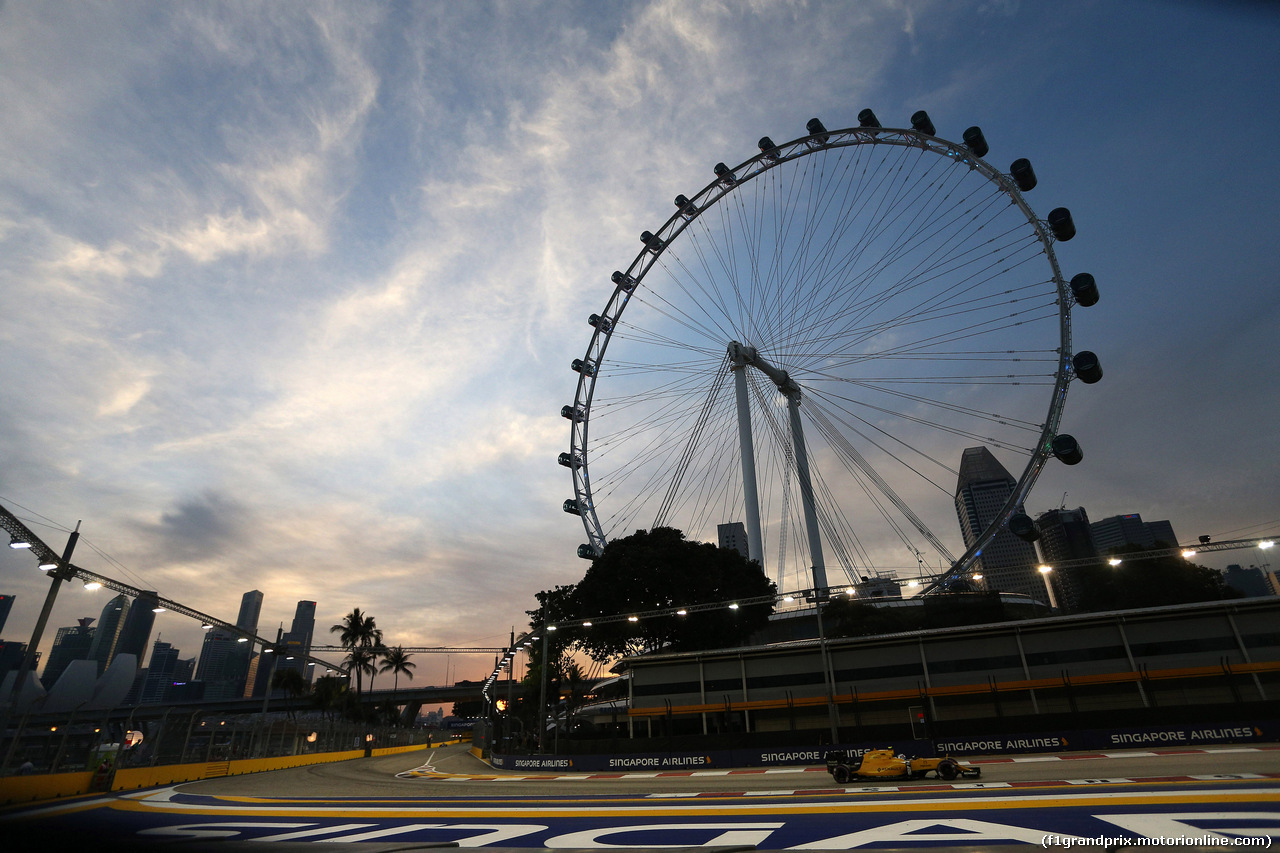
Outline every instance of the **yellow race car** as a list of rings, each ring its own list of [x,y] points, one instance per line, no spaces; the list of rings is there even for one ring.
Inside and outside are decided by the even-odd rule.
[[[927,778],[931,773],[936,779],[951,780],[962,777],[975,778],[980,776],[982,768],[972,765],[965,765],[949,757],[937,758],[909,758],[895,754],[893,748],[866,751],[860,756],[843,751],[829,751],[825,757],[828,771],[838,784],[846,784],[855,779],[890,779],[895,780]]]

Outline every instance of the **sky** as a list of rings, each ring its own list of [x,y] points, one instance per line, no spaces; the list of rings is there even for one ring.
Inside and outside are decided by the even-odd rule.
[[[1129,512],[1171,521],[1180,538],[1233,538],[1280,531],[1278,332],[1280,288],[1274,223],[1280,176],[1270,150],[1280,133],[1280,10],[1249,2],[846,2],[104,3],[8,1],[0,9],[0,502],[58,551],[81,520],[75,563],[233,622],[244,590],[264,591],[260,634],[288,625],[298,599],[317,600],[317,641],[354,606],[374,615],[389,645],[499,646],[524,625],[536,591],[582,578],[582,524],[560,508],[574,487],[555,457],[570,445],[561,406],[572,401],[589,325],[612,291],[609,275],[637,256],[640,234],[670,217],[672,196],[705,186],[714,164],[753,157],[760,135],[792,140],[815,115],[830,128],[850,127],[868,106],[890,127],[926,108],[944,138],[980,124],[999,166],[1028,156],[1039,178],[1033,207],[1069,206],[1080,233],[1059,258],[1099,280],[1101,303],[1073,314],[1076,344],[1099,353],[1104,381],[1071,389],[1062,424],[1084,447],[1083,464],[1047,467],[1026,507],[1085,506],[1093,519]],[[0,592],[17,596],[2,637],[26,642],[48,587],[28,555],[0,553]],[[487,675],[490,656],[419,656],[416,684]],[[99,613],[109,592],[62,589],[42,649],[56,628]],[[162,613],[152,633],[194,656],[202,633],[189,619]],[[1261,563],[1253,552],[1229,552],[1209,565]]]

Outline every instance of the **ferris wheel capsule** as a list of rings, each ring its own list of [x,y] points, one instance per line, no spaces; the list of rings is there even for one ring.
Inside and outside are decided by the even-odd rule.
[[[1097,383],[1104,375],[1097,355],[1091,351],[1083,350],[1075,354],[1072,358],[1072,365],[1077,378],[1087,384]]]
[[[1010,174],[1020,191],[1027,192],[1035,188],[1037,184],[1037,178],[1029,160],[1025,158],[1019,158],[1010,165]]]
[[[930,136],[936,136],[936,130],[926,111],[920,109],[911,116],[911,124],[914,129]]]
[[[1076,235],[1076,229],[1069,210],[1063,206],[1049,212],[1047,219],[1049,226],[1056,239],[1063,242],[1068,241]]]
[[[873,110],[866,108],[859,112],[858,117],[860,127],[867,128],[880,128],[881,124]]]
[[[981,129],[977,126],[972,126],[964,131],[963,135],[964,143],[973,153],[977,157],[985,157],[989,151],[989,146]]]
[[[1066,434],[1059,434],[1052,439],[1051,450],[1054,456],[1065,464],[1070,465],[1078,464],[1083,458],[1083,454],[1079,444],[1073,436]]]
[[[1099,291],[1094,277],[1088,273],[1079,273],[1070,280],[1070,287],[1078,305],[1084,307],[1091,307],[1099,301]]]

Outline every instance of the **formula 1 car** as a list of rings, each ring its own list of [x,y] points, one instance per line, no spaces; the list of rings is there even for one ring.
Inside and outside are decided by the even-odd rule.
[[[950,757],[936,758],[908,758],[895,754],[892,748],[867,751],[860,756],[843,751],[830,751],[825,756],[827,768],[837,784],[846,784],[855,779],[920,779],[932,774],[938,779],[951,780],[961,777],[975,778],[981,775],[981,767],[962,764]]]

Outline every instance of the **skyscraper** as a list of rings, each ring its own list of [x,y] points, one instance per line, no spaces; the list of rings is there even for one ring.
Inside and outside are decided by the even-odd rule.
[[[1138,513],[1108,517],[1091,524],[1091,530],[1099,553],[1106,554],[1115,549],[1127,546],[1137,546],[1147,549],[1157,548],[1157,543],[1162,543],[1164,547],[1177,547],[1177,540],[1169,521],[1144,522]]]
[[[280,640],[288,650],[284,657],[276,661],[277,671],[284,669],[295,669],[303,676],[304,680],[310,681],[311,670],[304,658],[310,654],[314,624],[316,602],[303,600],[298,602],[296,608],[290,631],[285,633]]]
[[[130,607],[130,600],[123,594],[119,594],[107,602],[101,612],[88,657],[96,661],[98,674],[102,675],[114,655],[119,634]]]
[[[96,631],[91,625],[94,619],[89,616],[78,620],[77,626],[60,627],[57,631],[45,668],[41,676],[41,681],[46,689],[51,689],[68,666],[72,661],[89,659],[89,654]]]
[[[966,547],[971,546],[991,522],[996,518],[1016,487],[1017,482],[985,446],[964,449],[961,461],[955,499],[956,510]],[[983,575],[983,582],[988,589],[1026,594],[1043,601],[1046,594],[1044,583],[1036,569],[1038,562],[1034,546],[1010,533],[1006,526],[984,547],[973,564],[974,571]]]
[[[718,547],[734,549],[750,560],[748,540],[744,522],[732,522],[717,525]]]
[[[0,632],[2,632],[8,616],[13,604],[14,596],[10,595],[0,595]]]
[[[155,610],[159,605],[157,591],[143,591],[136,599],[126,615],[117,640],[114,655],[127,654],[135,655],[139,663],[144,659],[156,615]]]
[[[264,595],[260,590],[252,590],[243,594],[239,612],[236,622],[237,627],[251,634],[256,634]]]
[[[1056,583],[1057,587],[1059,604],[1068,610],[1076,608],[1082,592],[1079,570],[1075,567],[1060,565],[1066,562],[1097,557],[1098,552],[1094,542],[1087,513],[1082,506],[1073,510],[1057,509],[1042,513],[1036,520],[1036,526],[1042,535],[1038,542],[1043,560],[1054,569],[1046,581]]]
[[[204,637],[196,675],[197,679],[203,683],[203,697],[211,699],[233,698],[243,695],[252,651],[252,642],[241,642],[242,636],[256,636],[263,598],[263,592],[252,590],[243,594],[236,624],[242,635],[221,629],[211,629]]]
[[[140,699],[140,704],[154,704],[163,702],[173,681],[180,651],[168,643],[157,639],[154,643]]]

